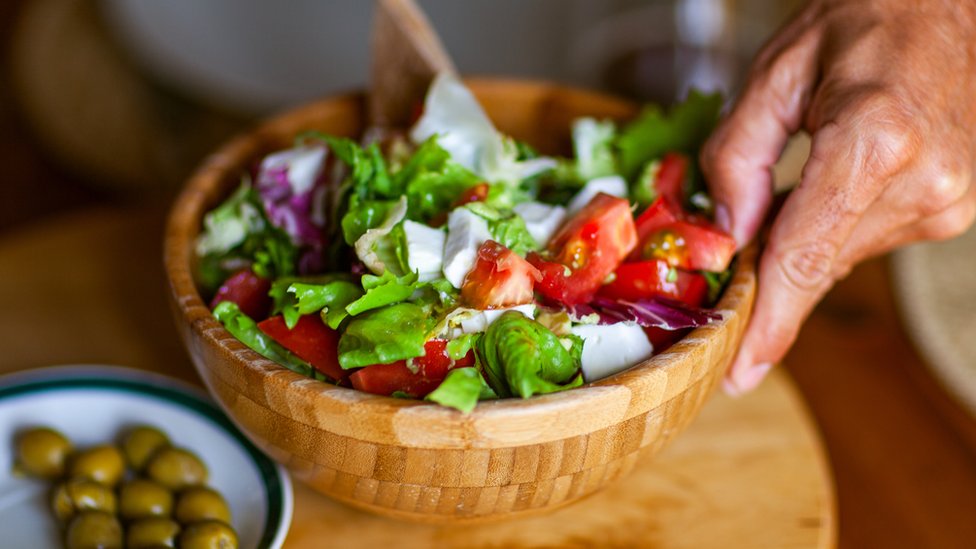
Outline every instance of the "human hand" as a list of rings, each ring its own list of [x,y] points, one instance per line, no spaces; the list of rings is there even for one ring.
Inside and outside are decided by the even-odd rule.
[[[811,0],[798,16],[775,36],[757,56],[741,97],[702,150],[702,165],[717,203],[716,219],[742,246],[755,237],[772,199],[771,166],[776,162],[788,137],[804,127],[812,136],[811,154],[798,184],[775,219],[759,265],[759,285],[753,316],[725,383],[726,391],[737,394],[753,389],[793,343],[802,322],[835,281],[845,276],[855,263],[913,241],[943,239],[959,235],[971,225],[976,214],[976,186],[972,185],[976,158],[976,2],[948,0]]]

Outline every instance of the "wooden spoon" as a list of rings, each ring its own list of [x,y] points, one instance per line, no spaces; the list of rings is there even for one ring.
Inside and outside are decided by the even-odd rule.
[[[368,110],[370,125],[375,128],[402,128],[410,125],[413,110],[422,100],[433,78],[440,72],[455,72],[452,62],[426,17],[413,0],[376,0],[372,30],[371,47],[372,56]]]

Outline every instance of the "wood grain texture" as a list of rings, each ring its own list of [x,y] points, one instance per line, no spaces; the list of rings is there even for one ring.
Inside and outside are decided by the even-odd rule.
[[[452,61],[426,17],[413,0],[375,0],[371,37],[370,94],[368,100],[369,118],[372,125],[390,128],[401,127],[408,125],[417,105],[422,101],[431,80],[440,72],[454,72]]]
[[[700,415],[681,437],[654,459],[637,458],[633,473],[585,500],[546,515],[483,525],[465,526],[406,524],[352,509],[317,494],[309,488],[297,484],[295,519],[285,544],[288,549],[320,548],[324,539],[337,546],[351,549],[381,547],[464,549],[513,548],[545,548],[792,549],[833,547],[836,528],[832,493],[826,463],[811,422],[787,376],[777,371],[754,395],[736,401],[720,394],[707,402]],[[544,485],[544,491],[565,489],[558,483]]]
[[[750,311],[755,286],[753,250],[742,253],[735,275],[717,308],[724,318],[697,330],[667,351],[631,369],[579,389],[524,400],[512,399],[484,402],[468,415],[431,404],[366,394],[304,378],[257,355],[223,329],[202,301],[192,281],[192,251],[203,214],[236,186],[243,169],[269,150],[288,146],[295,134],[312,128],[349,136],[363,130],[361,97],[347,96],[325,101],[288,113],[237,139],[206,160],[175,203],[166,231],[164,258],[177,325],[200,374],[213,395],[257,445],[290,468],[295,476],[322,492],[351,505],[400,518],[427,521],[484,520],[534,513],[572,503],[631,471],[639,456],[650,456],[664,446],[694,418],[733,357]],[[603,96],[545,84],[501,81],[472,81],[471,87],[500,130],[545,150],[560,150],[568,140],[571,119],[583,115],[620,118],[637,112],[634,105]]]

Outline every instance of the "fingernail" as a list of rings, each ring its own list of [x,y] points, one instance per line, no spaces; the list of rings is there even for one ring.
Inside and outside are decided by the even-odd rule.
[[[727,376],[723,381],[723,389],[729,396],[738,397],[755,389],[762,381],[766,376],[772,367],[772,363],[759,363],[746,368],[736,369],[731,370]]]

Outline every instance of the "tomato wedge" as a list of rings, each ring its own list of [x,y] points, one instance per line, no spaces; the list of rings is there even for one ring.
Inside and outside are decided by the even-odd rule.
[[[271,280],[256,275],[249,267],[233,273],[220,287],[211,301],[210,308],[214,308],[221,302],[230,301],[238,305],[239,309],[252,319],[259,320],[267,317],[272,307],[272,300],[268,294],[271,287]]]
[[[444,379],[451,368],[472,367],[475,363],[473,352],[469,352],[463,359],[455,361],[451,359],[446,350],[447,340],[434,338],[426,343],[424,356],[413,359],[412,369],[402,360],[387,364],[372,365],[355,371],[349,378],[354,388],[361,391],[388,396],[396,392],[401,392],[415,398],[421,398],[435,389]]]
[[[635,225],[638,241],[642,242],[649,236],[658,229],[666,226],[678,221],[681,210],[671,206],[663,197],[659,196],[654,202],[637,217]]]
[[[656,296],[661,296],[681,301],[691,306],[700,306],[706,297],[708,286],[704,276],[700,274],[671,267],[665,260],[649,260],[638,262],[621,264],[617,269],[613,280],[599,289],[599,295],[614,299],[633,300],[644,299]]]
[[[605,280],[631,251],[638,241],[632,214],[627,200],[600,193],[562,227],[550,241],[548,251],[552,260],[547,260],[538,254],[530,254],[528,260],[542,272],[542,281],[536,285],[536,290],[549,299],[568,305],[588,302]]]
[[[339,338],[339,333],[325,325],[318,314],[302,315],[293,329],[289,329],[281,315],[271,317],[259,323],[258,328],[291,352],[308,363],[318,371],[337,381],[343,381],[350,373],[339,366],[337,350]]]
[[[629,260],[634,261],[657,259],[666,261],[670,266],[691,270],[700,270],[720,272],[726,269],[735,253],[737,246],[733,238],[704,218],[688,215],[673,207],[662,195],[639,216],[636,222],[636,229],[640,243],[630,255]]]
[[[684,185],[689,173],[690,160],[687,156],[674,152],[669,152],[660,160],[660,164],[652,184],[658,196],[662,197],[673,207],[680,211],[684,200]]]
[[[479,249],[475,265],[465,278],[461,288],[461,300],[464,305],[479,310],[509,307],[522,304],[529,303],[533,300],[533,286],[542,276],[538,269],[521,257],[504,246],[494,241],[488,240],[483,243]]]

